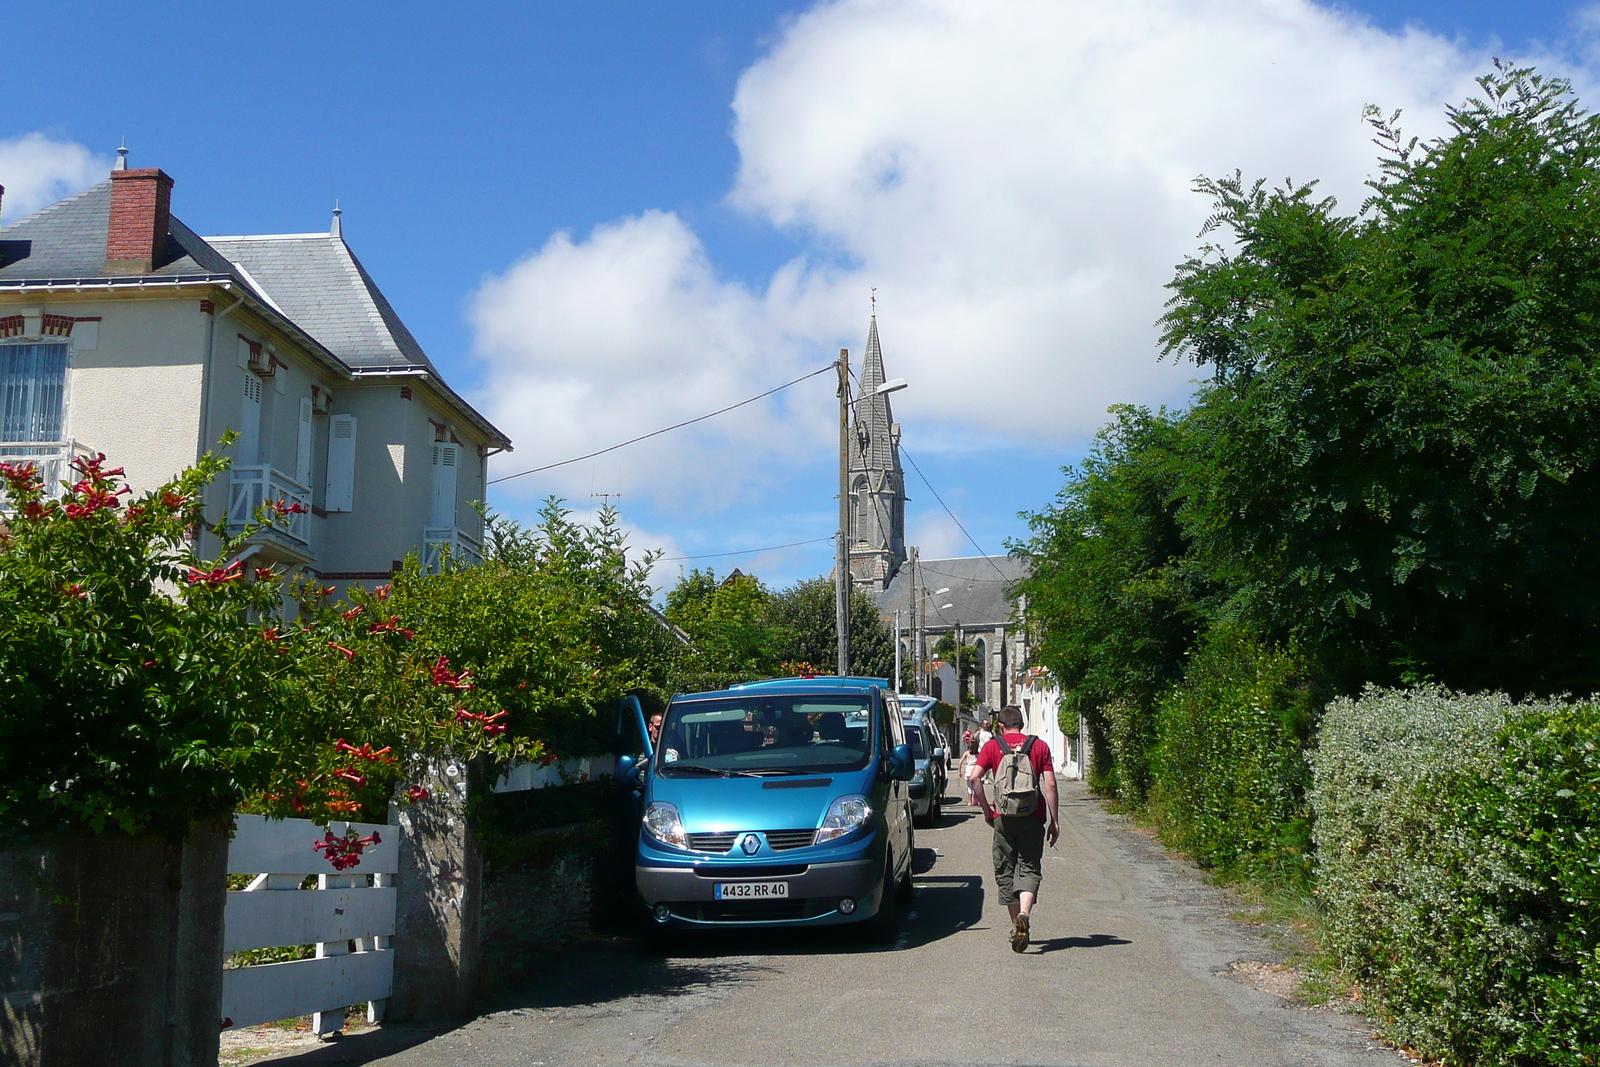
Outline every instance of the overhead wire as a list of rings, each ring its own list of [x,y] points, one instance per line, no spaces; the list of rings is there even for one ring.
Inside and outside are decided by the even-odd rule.
[[[701,416],[665,427],[584,455],[492,479],[487,484],[494,484],[594,458],[668,432],[701,422],[755,402],[811,378],[835,369],[837,363],[830,363],[824,367],[744,400]]]
[[[1012,580],[1005,575],[987,552],[982,548],[939,495],[908,451],[901,445],[900,454],[909,461],[921,480],[943,509],[973,546],[1003,580],[1008,582]]]
[[[664,562],[711,558],[718,557],[760,554],[759,553],[835,540],[837,535],[831,534],[826,536],[803,541],[752,549],[671,557],[662,557],[659,561]]]

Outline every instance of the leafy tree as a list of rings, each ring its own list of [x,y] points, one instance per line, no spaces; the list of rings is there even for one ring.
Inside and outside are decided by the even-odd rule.
[[[777,655],[783,663],[812,665],[821,673],[833,673],[837,660],[836,600],[833,580],[827,576],[800,581],[772,597],[768,615],[777,637]],[[851,673],[858,676],[892,678],[894,659],[894,635],[882,619],[876,604],[864,591],[852,588],[850,603],[850,627]]]
[[[1136,407],[1116,407],[1081,468],[1067,468],[1067,482],[1050,508],[1027,516],[1033,537],[1011,548],[1029,561],[1030,573],[1015,586],[1025,600],[1027,618],[1038,639],[1033,655],[1057,677],[1075,714],[1081,710],[1088,722],[1098,759],[1100,784],[1133,800],[1141,799],[1149,785],[1147,755],[1155,743],[1157,697],[1183,675],[1185,658],[1204,622],[1199,602],[1208,585],[1183,569],[1190,544],[1179,520],[1182,487],[1194,455],[1189,426],[1184,419]]]
[[[962,693],[963,707],[972,707],[980,703],[972,683],[983,674],[982,655],[976,645],[958,644],[953,634],[944,634],[932,650],[933,658],[949,662],[953,668],[959,660],[961,680],[966,683]]]
[[[1191,417],[1205,456],[1189,468],[1182,525],[1199,568],[1228,582],[1224,611],[1277,638],[1292,636],[1334,668],[1346,689],[1366,680],[1436,678],[1454,686],[1549,692],[1600,689],[1600,510],[1595,425],[1600,409],[1600,120],[1580,110],[1566,82],[1499,66],[1479,81],[1485,95],[1450,111],[1451,134],[1425,145],[1401,137],[1393,116],[1368,115],[1387,154],[1362,216],[1344,216],[1311,185],[1249,186],[1238,176],[1199,183],[1217,204],[1208,229],[1231,233],[1230,247],[1212,244],[1180,267],[1164,324],[1165,348],[1213,369]]]
[[[668,620],[689,635],[695,646],[688,663],[694,688],[710,688],[771,675],[778,672],[777,637],[767,618],[771,595],[758,578],[737,571],[720,581],[712,569],[691,570],[665,596],[665,614]]]

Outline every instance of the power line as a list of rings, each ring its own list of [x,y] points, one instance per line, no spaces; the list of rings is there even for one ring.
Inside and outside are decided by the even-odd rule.
[[[909,461],[923,483],[967,539],[1003,580],[1011,581],[976,541],[935,490],[907,450],[902,446],[899,453]]]
[[[746,550],[724,552],[661,558],[660,562],[677,561],[730,556],[749,555],[786,548],[819,543],[825,541],[833,541],[837,535],[829,535],[809,540]]]
[[[594,458],[653,437],[709,419],[757,401],[813,377],[834,370],[836,364],[831,363],[822,368],[747,399],[698,417],[684,421],[584,455],[493,479],[486,484],[494,484]]]

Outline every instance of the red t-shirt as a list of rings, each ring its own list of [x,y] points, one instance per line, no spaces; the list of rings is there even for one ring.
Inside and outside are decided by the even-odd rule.
[[[1053,769],[1050,750],[1043,738],[1036,738],[1029,754],[1036,778],[1042,782],[1045,771]],[[984,772],[997,773],[1003,754],[998,741],[991,739],[982,747],[975,764]],[[1013,750],[1019,750],[1026,741],[1027,736],[1019,732],[1007,732],[1004,736],[1007,744]],[[1036,808],[1036,816],[1042,820],[1047,818],[1046,803],[1041,789],[1040,800]],[[990,797],[991,807],[996,798]]]

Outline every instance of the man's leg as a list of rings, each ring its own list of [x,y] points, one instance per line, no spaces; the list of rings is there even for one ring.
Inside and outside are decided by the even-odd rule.
[[[1017,910],[1022,914],[1030,914],[1036,901],[1042,878],[1042,858],[1045,834],[1044,821],[1028,817],[1027,822],[1018,821],[1014,836],[1014,873],[1012,879],[1013,890],[1019,902]]]
[[[1016,851],[1009,837],[1005,832],[1003,818],[997,818],[994,825],[992,849],[992,856],[999,901],[1007,906],[1014,925],[1019,905],[1013,886],[1014,875],[1016,867]]]

